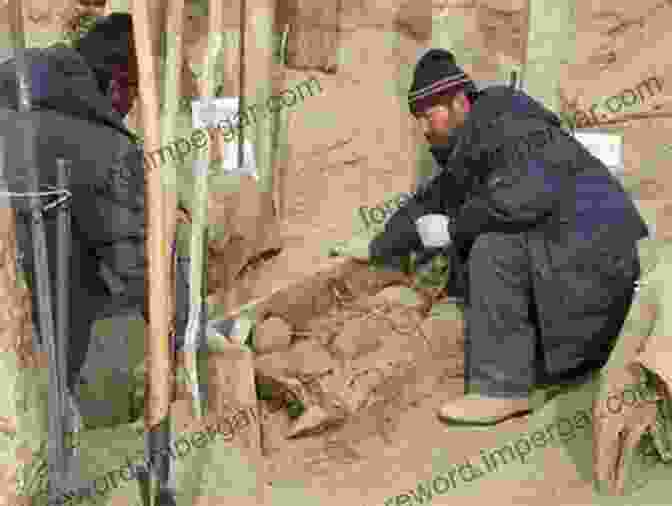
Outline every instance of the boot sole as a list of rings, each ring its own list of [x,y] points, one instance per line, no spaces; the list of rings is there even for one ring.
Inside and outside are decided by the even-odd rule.
[[[440,421],[451,425],[466,426],[464,425],[479,426],[492,426],[511,419],[529,415],[534,410],[530,409],[520,410],[501,417],[494,418],[485,420],[456,418],[443,416],[439,413],[436,414]]]

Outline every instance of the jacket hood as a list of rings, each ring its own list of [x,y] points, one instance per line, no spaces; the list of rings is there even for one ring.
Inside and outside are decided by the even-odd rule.
[[[547,109],[540,103],[522,91],[503,85],[487,87],[478,93],[477,98],[463,125],[457,128],[446,144],[434,146],[430,149],[437,162],[448,169],[456,172],[456,176],[463,180],[469,176],[465,173],[458,174],[467,164],[471,168],[482,164],[474,163],[482,159],[485,154],[493,151],[503,142],[500,137],[493,135],[488,135],[488,131],[501,121],[507,121],[513,119],[540,119],[554,126],[560,127],[561,122],[557,115]]]
[[[31,48],[25,50],[26,60],[31,73],[32,105],[34,109],[49,109],[80,118],[105,124],[120,131],[133,139],[133,134],[124,126],[122,116],[112,108],[112,99],[101,93],[96,76],[93,71],[78,52],[62,44],[58,44],[47,48]],[[6,106],[16,109],[18,104],[16,72],[13,58],[0,64],[0,84],[3,88],[2,99]]]

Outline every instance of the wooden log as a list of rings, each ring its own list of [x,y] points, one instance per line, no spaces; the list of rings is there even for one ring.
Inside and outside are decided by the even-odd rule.
[[[172,370],[169,338],[170,326],[169,308],[165,305],[165,295],[173,291],[170,281],[170,245],[166,235],[165,202],[162,179],[159,171],[146,164],[147,240],[146,246],[147,256],[148,320],[145,342],[147,362],[145,425],[148,431],[157,426],[169,415]],[[146,151],[152,152],[160,148],[161,139],[158,121],[160,113],[149,21],[149,10],[145,0],[132,0],[134,35],[138,60],[139,74],[140,102]]]
[[[205,158],[197,161],[198,168],[195,179],[193,205],[193,219],[191,228],[190,253],[191,258],[190,281],[190,306],[189,321],[185,338],[185,370],[188,376],[192,391],[193,405],[193,413],[197,418],[201,417],[197,360],[197,348],[196,344],[197,334],[196,326],[201,319],[199,315],[203,304],[203,261],[207,262],[206,255],[207,251],[203,243],[207,241],[206,230],[208,205],[208,163],[216,152],[221,151],[218,138],[206,151]],[[214,99],[215,79],[215,64],[221,50],[222,40],[221,30],[223,17],[223,4],[214,0],[209,2],[208,41],[205,70],[204,74],[196,83],[197,90],[202,99]]]
[[[166,31],[172,35],[167,38],[166,71],[164,78],[164,95],[165,113],[161,127],[162,145],[168,145],[176,136],[175,127],[179,109],[180,86],[182,81],[183,48],[184,0],[171,0],[167,14]],[[165,197],[165,216],[166,236],[170,244],[174,243],[176,235],[177,217],[177,165],[173,159],[162,170]],[[171,319],[175,313],[175,293],[172,289],[167,296],[169,312]],[[175,286],[175,264],[171,263],[171,286]],[[175,397],[173,391],[171,397]]]

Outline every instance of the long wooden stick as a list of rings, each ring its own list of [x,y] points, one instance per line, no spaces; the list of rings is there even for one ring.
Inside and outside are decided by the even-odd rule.
[[[528,53],[530,33],[532,14],[531,10],[532,8],[532,0],[526,0],[525,15],[526,19],[524,28],[526,34],[521,45],[521,51],[520,72],[518,78],[517,89],[524,89],[524,81],[528,64]]]
[[[248,55],[247,46],[248,34],[252,34],[255,43],[264,45],[259,37],[260,31],[255,30],[257,23],[266,24],[250,13],[262,14],[266,11],[260,8],[263,4],[258,0],[241,0],[240,13],[240,53],[239,76],[239,107],[240,129],[238,133],[238,166],[242,168],[245,164],[243,150],[245,139],[243,135],[243,116],[246,112],[248,97],[256,96],[257,85],[248,91],[246,88],[248,80]],[[260,421],[256,420],[251,427],[252,446],[251,448],[256,466],[256,498],[257,504],[265,504],[265,490],[266,484],[264,468],[262,431]],[[235,379],[241,384],[236,388],[238,400],[250,399],[257,404],[255,411],[259,414],[261,413],[259,405],[256,399],[254,370],[252,354],[246,349],[249,360],[245,362],[237,362],[238,372]],[[264,192],[262,196],[263,209],[267,209],[267,204],[272,197],[272,193]],[[257,124],[255,139],[257,146],[262,142],[259,134],[263,131]],[[268,62],[257,62],[265,67]],[[262,180],[261,182],[266,190],[266,181]],[[257,167],[257,170],[265,170],[265,167]],[[255,56],[259,56],[258,52],[253,50]],[[261,175],[268,177],[268,172]],[[244,186],[242,184],[239,191],[243,190]],[[264,163],[268,159],[264,157]]]
[[[156,440],[163,439],[168,429],[172,388],[172,371],[170,341],[169,336],[171,328],[170,305],[165,303],[165,299],[173,292],[170,280],[170,244],[167,236],[165,198],[161,172],[145,163],[147,236],[146,243],[147,268],[146,273],[146,301],[148,317],[145,335],[146,372],[145,377],[145,433],[146,455],[151,458],[157,445]],[[154,57],[154,43],[150,26],[149,7],[146,0],[132,0],[131,5],[134,20],[133,24],[134,38],[138,61],[141,117],[146,152],[153,152],[160,148],[161,139],[159,122],[160,114],[158,87],[156,76],[157,66]],[[143,495],[152,505],[156,491],[155,478],[160,478],[154,468],[148,477],[140,480]]]
[[[246,0],[240,0],[240,35],[239,68],[239,115],[238,146],[237,160],[239,169],[245,165],[244,160],[244,146],[243,123],[242,119],[244,110],[246,106],[245,93],[245,57],[246,51],[245,47],[246,37],[246,14],[247,4]]]
[[[191,260],[190,283],[190,309],[189,318],[185,340],[185,364],[192,388],[192,397],[196,411],[195,415],[200,418],[201,412],[200,394],[197,375],[196,344],[197,334],[203,308],[203,291],[204,264],[206,251],[204,247],[208,205],[208,176],[210,161],[218,150],[218,143],[214,142],[209,148],[205,155],[196,161],[196,171],[193,202],[193,220],[191,230],[190,254]],[[209,27],[208,44],[204,75],[198,84],[199,95],[205,100],[214,98],[216,61],[223,47],[223,37],[221,32],[223,23],[223,5],[221,0],[210,0],[209,7]]]
[[[147,238],[148,313],[149,317],[145,339],[146,366],[145,425],[148,431],[158,426],[169,415],[171,382],[171,358],[169,342],[170,322],[169,308],[165,305],[165,297],[172,292],[169,263],[170,244],[166,236],[165,203],[162,178],[160,172],[146,164]],[[131,4],[134,21],[134,38],[137,52],[139,72],[140,103],[145,144],[144,148],[148,152],[154,152],[160,148],[161,136],[158,122],[160,115],[157,85],[150,32],[148,7],[145,0],[132,0]]]
[[[183,55],[184,0],[170,0],[167,13],[166,32],[171,35],[166,38],[167,48],[164,81],[164,93],[163,100],[165,111],[161,128],[162,140],[162,146],[168,146],[177,137],[175,130],[179,108],[179,102]],[[177,162],[171,158],[170,163],[166,164],[162,170],[165,194],[165,215],[166,235],[172,245],[174,244],[176,233],[177,201]],[[170,316],[175,313],[176,294],[170,292]],[[171,277],[172,280],[175,276],[175,271]],[[171,267],[176,267],[173,261]],[[175,248],[172,255],[176,255]]]

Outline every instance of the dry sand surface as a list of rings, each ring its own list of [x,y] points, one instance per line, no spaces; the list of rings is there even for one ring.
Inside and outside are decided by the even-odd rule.
[[[307,504],[381,504],[401,494],[398,504],[416,504],[412,492],[419,493],[418,486],[468,459],[483,468],[478,458],[481,450],[489,452],[546,427],[559,415],[590,408],[590,392],[567,397],[558,405],[548,405],[542,417],[509,421],[493,429],[446,426],[437,420],[435,412],[441,403],[460,395],[463,390],[462,363],[462,329],[460,320],[437,320],[428,315],[429,304],[422,297],[414,307],[400,305],[403,276],[381,277],[350,261],[341,258],[286,277],[279,292],[268,288],[275,272],[289,272],[293,252],[307,251],[299,243],[285,250],[286,257],[273,259],[259,268],[264,274],[250,284],[260,287],[258,293],[274,294],[258,301],[259,328],[255,364],[258,384],[272,385],[275,400],[262,402],[262,437],[264,453],[264,480],[268,486],[269,500],[284,504],[282,497],[302,499]],[[609,498],[594,496],[590,465],[591,431],[584,426],[569,444],[549,444],[526,463],[511,462],[471,484],[460,482],[443,495],[434,494],[433,504],[446,504],[458,497],[497,500],[502,504],[612,504]],[[294,422],[278,407],[289,397],[300,399],[309,409]],[[660,504],[654,489],[646,489],[645,504]],[[439,482],[441,491],[449,487]]]
[[[278,321],[268,332],[268,353],[256,357],[255,367],[284,391],[301,398],[312,408],[309,422],[328,421],[334,427],[287,440],[285,436],[296,427],[282,410],[269,413],[271,404],[263,402],[264,477],[273,504],[415,504],[414,499],[389,500],[468,457],[478,456],[481,449],[493,449],[531,430],[526,419],[507,422],[494,429],[448,428],[437,420],[433,411],[443,402],[462,393],[463,381],[459,371],[460,331],[457,321],[450,324],[453,333],[437,330],[448,346],[437,357],[428,352],[423,336],[410,325],[428,316],[418,307],[411,316],[393,305],[380,310],[409,331],[405,334],[391,330],[383,317],[362,322],[362,313],[378,306],[374,294],[388,285],[404,281],[399,276],[371,279],[342,259],[326,259],[323,248],[325,241],[346,238],[353,232],[352,217],[360,205],[375,205],[391,192],[409,191],[415,178],[416,147],[423,140],[409,118],[406,104],[394,89],[406,66],[414,64],[418,51],[429,44],[418,28],[397,35],[394,14],[403,11],[401,2],[343,2],[341,46],[348,57],[335,74],[318,77],[326,92],[291,111],[285,140],[291,145],[287,158],[278,162],[274,187],[282,222],[278,226],[284,248],[280,254],[251,268],[241,280],[216,293],[212,299],[232,310],[249,300],[262,299],[292,331],[291,340]],[[636,105],[632,112],[663,113],[669,110],[669,28],[672,12],[669,1],[578,1],[576,56],[563,64],[559,87],[564,100],[587,110],[591,104],[656,74],[663,79],[663,92],[648,102]],[[506,505],[663,504],[648,496],[611,500],[594,497],[587,458],[574,460],[575,449],[548,446],[526,465],[516,462],[484,478],[432,498],[432,504],[454,504],[457,497]],[[434,16],[461,16],[471,30],[466,43],[483,56],[469,70],[476,80],[493,78],[498,65],[518,62],[524,52],[525,2],[509,0],[467,1],[434,1],[430,3]],[[624,122],[627,171],[644,176],[647,198],[655,199],[666,189],[664,172],[645,172],[669,135],[670,119],[659,117]],[[331,297],[328,278],[354,280],[356,298],[366,310],[342,309],[330,321],[342,319],[344,335],[359,336],[362,340],[335,338],[315,327],[330,327],[315,314],[328,311],[339,299]],[[1,315],[29,308],[24,294],[13,290],[13,273],[5,267],[13,238],[0,238],[4,277],[0,276]],[[68,4],[64,0],[50,10],[38,2],[28,2],[28,30],[57,28]],[[276,90],[310,78],[312,72],[285,69],[277,74]],[[28,322],[12,317],[22,326],[3,338],[2,346],[24,339]],[[381,373],[361,374],[348,392],[346,381],[356,373],[376,370],[377,360],[388,364]],[[581,432],[571,446],[588,452],[591,443],[589,434]],[[348,139],[340,150],[307,157],[312,151]],[[298,379],[297,372],[317,375],[321,391]],[[197,506],[229,504],[225,498],[203,498]],[[387,385],[388,398],[376,399],[373,389]],[[323,408],[333,399],[343,401],[331,411]],[[236,77],[230,75],[228,92],[235,93]],[[188,58],[197,58],[194,48],[187,50]],[[238,252],[238,262],[251,252]],[[328,369],[338,372],[319,377]],[[188,33],[187,41],[200,39]],[[194,22],[195,31],[204,27]]]

